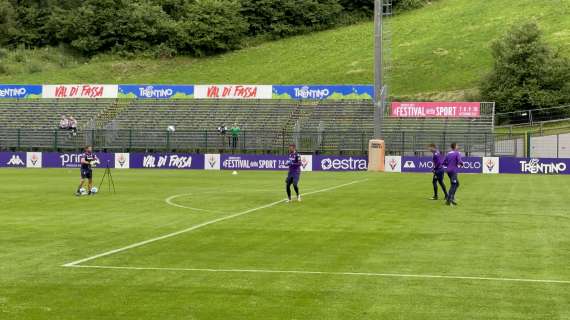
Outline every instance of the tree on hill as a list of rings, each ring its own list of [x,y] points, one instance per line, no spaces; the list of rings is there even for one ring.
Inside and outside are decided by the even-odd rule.
[[[556,50],[552,50],[542,39],[542,34],[536,22],[531,21],[513,26],[504,36],[492,43],[492,54],[495,61],[493,69],[483,80],[480,87],[482,98],[488,101],[496,101],[498,112],[506,112],[551,107],[563,104],[570,103],[570,60],[561,56]]]

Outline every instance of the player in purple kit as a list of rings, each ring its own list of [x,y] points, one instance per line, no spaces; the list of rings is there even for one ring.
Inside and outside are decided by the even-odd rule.
[[[93,181],[92,177],[93,173],[93,167],[97,164],[98,160],[97,156],[92,152],[92,148],[89,146],[84,148],[84,153],[80,157],[80,162],[81,178],[80,183],[75,194],[80,197],[81,191],[86,179],[88,182],[88,194],[91,195],[92,193]]]
[[[457,143],[451,143],[451,150],[447,154],[443,163],[443,164],[447,169],[447,173],[450,179],[451,185],[448,196],[446,204],[449,205],[458,205],[455,201],[455,194],[459,186],[458,173],[458,169],[463,166],[463,162],[461,157],[461,153],[458,151],[458,147]]]
[[[298,183],[300,178],[301,172],[301,158],[300,154],[296,150],[296,146],[293,144],[289,146],[289,154],[287,164],[289,166],[288,175],[286,179],[286,189],[288,198],[286,202],[291,202],[291,185],[293,185],[295,191],[297,196],[297,200],[301,202],[301,197],[299,192]]]
[[[433,166],[433,177],[432,181],[434,193],[434,195],[430,200],[438,200],[438,182],[445,196],[445,200],[447,200],[448,196],[447,190],[444,181],[445,170],[443,166],[444,158],[443,156],[435,144],[430,144],[429,147],[430,150],[433,154],[433,160],[432,158]]]

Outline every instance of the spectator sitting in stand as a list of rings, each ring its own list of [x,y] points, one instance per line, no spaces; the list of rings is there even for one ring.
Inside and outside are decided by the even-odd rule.
[[[69,121],[65,115],[62,115],[59,124],[59,129],[64,130],[69,130]]]
[[[77,120],[73,119],[75,118],[71,116],[69,118],[69,130],[71,130],[74,137],[75,136],[77,135]]]

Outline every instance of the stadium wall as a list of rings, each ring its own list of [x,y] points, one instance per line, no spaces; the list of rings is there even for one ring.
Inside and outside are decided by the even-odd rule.
[[[180,154],[140,153],[96,153],[101,161],[101,166],[119,169],[168,169],[193,170],[287,170],[287,156],[261,155],[209,154]],[[464,157],[465,166],[459,171],[463,173],[486,174],[570,174],[570,159],[542,158],[482,157]],[[80,153],[32,152],[0,152],[0,167],[25,168],[79,168]],[[367,157],[302,155],[302,171],[366,171],[368,166]],[[432,169],[431,157],[417,157],[387,156],[385,166],[387,172],[410,173],[430,173]]]

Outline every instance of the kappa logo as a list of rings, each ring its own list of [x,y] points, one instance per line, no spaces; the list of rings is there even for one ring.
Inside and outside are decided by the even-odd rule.
[[[391,159],[391,162],[390,160],[389,165],[392,169],[393,170],[395,170],[398,165],[398,161],[395,159]]]
[[[417,168],[416,167],[415,163],[413,161],[409,160],[410,161],[406,161],[404,165],[404,168],[413,169]]]
[[[22,161],[22,160],[19,155],[12,155],[11,159],[7,162],[7,165],[10,166],[21,166],[26,164]]]

